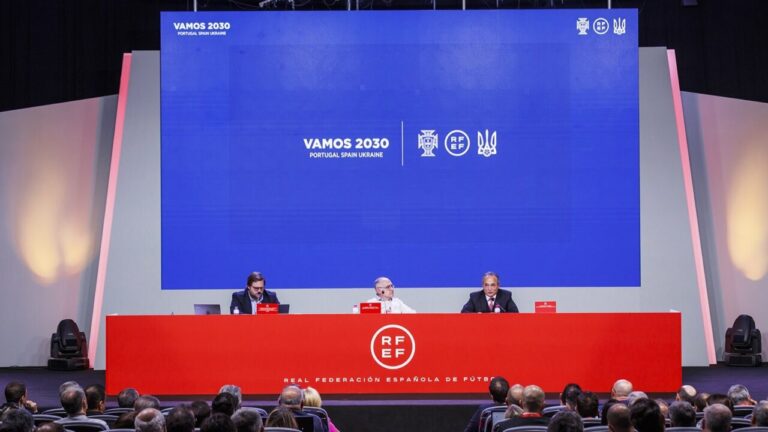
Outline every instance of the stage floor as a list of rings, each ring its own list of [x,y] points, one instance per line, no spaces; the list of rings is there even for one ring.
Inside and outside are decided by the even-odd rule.
[[[438,395],[399,395],[327,395],[323,397],[324,406],[339,429],[344,432],[364,431],[368,432],[389,431],[425,431],[462,430],[478,405],[488,401],[488,396],[481,394]],[[21,381],[27,384],[29,396],[43,409],[59,407],[57,389],[62,382],[73,380],[83,385],[104,384],[104,371],[50,371],[44,368],[0,368],[0,386],[4,387],[9,381]],[[768,399],[768,365],[757,368],[737,368],[718,365],[710,367],[683,367],[683,383],[693,385],[697,390],[712,393],[726,393],[730,385],[739,383],[747,386],[754,400]],[[244,397],[244,405],[261,407],[268,410],[275,406],[277,395],[280,389],[275,389],[275,395],[248,395]],[[212,400],[212,395],[179,395],[160,398],[164,407],[194,400]],[[607,399],[609,389],[589,389],[599,394],[601,403]],[[558,393],[547,393],[548,404],[557,404]],[[674,399],[674,394],[650,394],[654,398],[658,397],[669,400]],[[109,398],[108,406],[115,406],[114,398]]]

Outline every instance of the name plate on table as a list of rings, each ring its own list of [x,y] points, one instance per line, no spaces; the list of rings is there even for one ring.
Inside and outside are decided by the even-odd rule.
[[[360,314],[381,314],[381,303],[377,302],[364,302],[360,304]]]
[[[279,312],[279,308],[277,304],[261,303],[256,305],[256,313],[259,314],[278,314]]]
[[[557,306],[556,301],[535,301],[535,313],[557,313]]]

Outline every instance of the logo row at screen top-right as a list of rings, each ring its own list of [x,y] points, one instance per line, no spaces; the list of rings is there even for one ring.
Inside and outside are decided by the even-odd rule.
[[[608,19],[601,17],[594,20],[591,24],[591,28],[594,33],[598,35],[605,35],[612,28],[608,20]],[[590,26],[590,22],[588,18],[578,18],[576,24],[576,28],[578,31],[578,35],[585,36],[589,34]],[[626,32],[626,19],[622,18],[612,19],[613,23],[613,33],[617,35],[624,35]]]

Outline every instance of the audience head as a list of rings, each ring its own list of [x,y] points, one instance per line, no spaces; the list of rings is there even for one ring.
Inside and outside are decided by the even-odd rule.
[[[59,395],[60,395],[65,391],[71,388],[77,388],[82,389],[82,387],[75,381],[66,381],[59,386]]]
[[[632,424],[638,432],[664,432],[665,422],[658,404],[653,400],[646,398],[642,398],[636,400],[630,407],[630,416]]]
[[[704,417],[702,421],[702,430],[710,432],[730,432],[732,415],[731,409],[722,404],[716,403],[708,406],[704,411]]]
[[[322,400],[320,395],[318,391],[312,387],[307,387],[304,391],[304,406],[311,407],[315,407],[319,408],[322,407]]]
[[[134,429],[135,423],[136,411],[132,411],[121,414],[115,422],[113,426],[114,429]]]
[[[581,417],[586,418],[595,418],[599,416],[599,399],[593,392],[587,391],[578,395],[576,402],[577,411]]]
[[[714,393],[709,396],[707,400],[707,407],[716,404],[720,404],[725,405],[733,414],[733,405],[729,397],[724,394]]]
[[[626,402],[628,406],[630,406],[636,401],[643,398],[647,399],[648,398],[647,394],[641,391],[634,391],[630,392],[626,399]]]
[[[242,394],[241,389],[238,385],[228,384],[220,387],[219,393],[228,393],[233,395],[237,400],[237,405],[236,409],[240,408],[242,404]]]
[[[139,413],[148,408],[152,408],[156,410],[160,410],[160,402],[158,398],[154,396],[150,395],[142,395],[137,398],[134,403],[134,410]]]
[[[7,403],[12,404],[17,404],[21,405],[27,394],[27,390],[25,384],[18,382],[11,382],[6,385],[5,390],[5,398]]]
[[[601,419],[601,425],[605,426],[605,425],[609,424],[607,422],[608,416],[608,412],[612,406],[617,404],[626,405],[621,402],[616,400],[617,399],[610,399],[603,405],[600,417]]]
[[[576,400],[578,396],[582,391],[581,387],[575,383],[567,383],[560,394],[560,399],[561,405],[567,406],[574,411],[576,408]]]
[[[655,399],[655,401],[659,406],[662,415],[665,419],[669,418],[669,406],[667,402],[665,400],[661,399]]]
[[[97,384],[93,384],[85,388],[85,391],[87,403],[87,410],[92,411],[103,412],[105,408],[106,395],[105,391],[104,386]]]
[[[161,412],[154,408],[146,408],[137,412],[135,419],[135,432],[164,432],[166,428],[165,418]]]
[[[756,404],[753,410],[752,417],[752,425],[762,427],[768,427],[768,401],[763,400]]]
[[[125,388],[119,393],[117,397],[118,407],[123,408],[134,408],[135,400],[140,396],[138,391],[134,388]]]
[[[677,400],[670,405],[669,410],[669,416],[672,427],[696,427],[696,412],[692,405],[688,401]]]
[[[232,416],[232,420],[236,428],[237,432],[261,432],[263,428],[263,422],[260,414],[256,411],[245,408],[241,408]]]
[[[675,400],[680,401],[685,401],[694,406],[694,400],[697,395],[697,391],[693,386],[687,385],[682,385],[678,390],[676,394]]]
[[[633,391],[633,387],[631,382],[625,379],[618,379],[614,384],[611,391],[611,399],[623,400],[627,399],[628,395]]]
[[[557,413],[551,418],[547,427],[547,432],[584,432],[584,427],[581,417],[575,412],[571,410],[564,410]]]
[[[520,384],[514,384],[509,390],[505,402],[508,406],[514,405],[522,407],[522,403],[524,387]]]
[[[63,425],[53,422],[47,422],[42,424],[35,429],[35,432],[67,432]],[[133,429],[133,423],[128,427]]]
[[[33,417],[26,409],[12,409],[5,413],[4,417],[0,426],[0,431],[7,432],[35,432],[35,427]]]
[[[501,377],[495,377],[490,381],[489,388],[489,392],[494,402],[499,404],[503,404],[506,402],[506,398],[509,391],[509,383],[505,378]]]
[[[727,394],[728,398],[730,399],[733,406],[750,406],[754,405],[754,401],[753,401],[747,388],[743,385],[739,384],[735,384],[730,387]]]
[[[708,399],[711,394],[704,392],[698,392],[694,399],[693,405],[697,412],[703,412],[708,404]]]
[[[298,386],[294,385],[284,387],[278,399],[278,405],[289,408],[295,410],[300,410],[303,406],[303,391]]]
[[[221,413],[231,417],[236,410],[238,405],[237,398],[230,393],[219,393],[214,399],[211,405],[212,413]]]
[[[173,408],[166,417],[166,428],[167,432],[194,432],[196,425],[196,420],[190,405],[186,404],[182,404]]]
[[[298,427],[297,423],[291,410],[284,406],[278,406],[270,413],[267,419],[266,423],[266,427],[279,427],[292,428],[297,429]]]
[[[81,413],[84,414],[87,407],[86,396],[82,388],[73,386],[66,389],[60,395],[60,400],[62,407],[69,416],[77,415]]]
[[[207,402],[198,400],[191,403],[191,408],[194,415],[196,419],[196,428],[200,428],[204,420],[208,418],[211,414],[211,409]]]
[[[201,426],[201,432],[237,432],[234,424],[230,417],[220,412],[214,412],[211,416],[204,420]]]
[[[523,395],[523,405],[524,411],[534,413],[540,413],[543,409],[544,405],[545,395],[544,391],[539,387],[535,385],[530,385],[524,388]]]
[[[625,405],[614,400],[611,405],[607,410],[607,413],[602,420],[607,424],[610,432],[632,432],[633,428],[631,420],[631,416],[630,409]]]

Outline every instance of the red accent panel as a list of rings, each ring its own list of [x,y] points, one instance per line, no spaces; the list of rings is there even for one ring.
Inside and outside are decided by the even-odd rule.
[[[323,393],[486,393],[490,377],[503,376],[513,383],[536,383],[549,392],[559,391],[566,382],[576,382],[593,391],[607,392],[617,378],[627,378],[645,392],[672,392],[681,385],[681,319],[679,313],[629,313],[583,314],[558,313],[554,314],[277,315],[205,316],[107,316],[107,361],[106,380],[108,394],[115,394],[125,387],[136,387],[140,392],[158,395],[185,394],[215,394],[223,383],[236,383],[248,394],[275,394],[289,381],[317,387]]]

